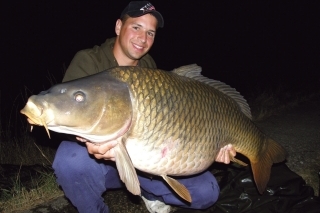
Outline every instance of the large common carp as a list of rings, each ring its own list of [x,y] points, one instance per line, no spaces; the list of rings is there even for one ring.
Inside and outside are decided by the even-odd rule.
[[[31,96],[21,112],[27,116],[29,123],[44,126],[49,134],[48,129],[57,132],[76,135],[96,143],[118,140],[118,144],[115,148],[116,164],[121,178],[128,190],[134,194],[140,194],[140,187],[135,168],[149,174],[162,176],[167,183],[184,199],[191,202],[190,195],[184,186],[170,176],[184,176],[196,174],[205,170],[213,163],[220,148],[230,144],[240,153],[247,157],[250,161],[255,182],[260,193],[264,191],[269,180],[270,172],[272,164],[284,161],[286,157],[286,152],[283,147],[268,137],[258,129],[252,121],[250,109],[246,101],[236,90],[221,82],[209,79],[200,74],[201,68],[195,64],[181,67],[170,72],[157,69],[152,69],[137,67],[116,67],[94,75],[56,85],[38,95]]]

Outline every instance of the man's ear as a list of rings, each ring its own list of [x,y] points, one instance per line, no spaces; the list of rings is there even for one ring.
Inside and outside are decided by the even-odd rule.
[[[120,33],[120,32],[122,25],[122,21],[119,19],[116,21],[115,30],[116,35],[119,35]]]

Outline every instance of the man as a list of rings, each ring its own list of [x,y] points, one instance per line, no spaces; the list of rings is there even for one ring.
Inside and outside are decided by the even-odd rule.
[[[121,14],[120,18],[116,22],[115,28],[116,38],[107,39],[101,46],[96,46],[91,49],[82,50],[77,53],[71,62],[62,81],[67,81],[90,75],[117,66],[138,66],[152,68],[156,68],[156,64],[150,55],[147,54],[153,44],[158,26],[163,28],[164,22],[163,17],[154,7],[149,1],[132,1],[128,5]],[[100,145],[96,145],[86,141],[85,139],[78,138],[82,143],[63,141],[58,148],[53,165],[58,182],[66,195],[79,212],[109,212],[109,208],[105,205],[102,194],[109,189],[124,187],[119,177],[118,172],[113,161],[116,161],[113,148],[118,144],[114,141]],[[150,212],[169,212],[171,208],[170,205],[176,205],[182,207],[200,209],[207,208],[215,203],[219,194],[219,187],[213,175],[209,172],[205,172],[198,175],[179,179],[179,181],[187,187],[193,199],[191,204],[185,203],[175,194],[171,190],[162,179],[151,179],[146,176],[138,175],[141,187],[142,194],[141,196],[147,207]],[[229,159],[226,150],[219,153],[219,161],[228,163]]]

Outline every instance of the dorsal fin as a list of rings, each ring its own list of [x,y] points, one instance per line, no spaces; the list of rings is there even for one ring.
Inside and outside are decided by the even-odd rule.
[[[239,106],[241,110],[248,118],[252,120],[252,117],[250,108],[247,102],[241,94],[235,89],[224,83],[216,80],[210,79],[202,75],[201,74],[202,68],[196,64],[192,64],[188,65],[182,66],[173,70],[172,71],[172,72],[181,76],[183,76],[194,79],[207,84],[211,86],[235,100],[236,102]]]

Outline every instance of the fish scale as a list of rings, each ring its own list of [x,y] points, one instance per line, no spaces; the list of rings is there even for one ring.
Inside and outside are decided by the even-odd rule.
[[[32,125],[43,125],[48,130],[69,134],[73,134],[95,143],[105,143],[116,139],[119,143],[114,149],[118,171],[121,179],[125,184],[128,190],[134,194],[141,194],[139,183],[135,169],[154,175],[159,175],[185,200],[192,203],[192,198],[185,187],[176,180],[168,176],[185,176],[200,173],[209,167],[214,161],[220,148],[230,144],[236,151],[247,157],[250,163],[257,188],[261,194],[265,189],[270,175],[271,164],[285,161],[286,153],[282,146],[262,133],[252,121],[250,109],[244,98],[234,89],[224,83],[207,78],[200,74],[201,68],[195,64],[181,67],[170,72],[161,70],[137,67],[116,67],[94,75],[56,85],[48,90],[30,98],[21,113],[25,114]],[[245,164],[239,160],[231,156],[232,160],[238,163]]]
[[[168,75],[160,76],[156,73],[145,73],[140,71],[133,74],[134,70],[128,70],[132,75],[132,80],[130,80],[130,74],[120,73],[124,75],[117,77],[125,81],[139,82],[131,86],[132,94],[139,94],[143,93],[145,97],[149,97],[149,99],[138,98],[137,107],[144,112],[137,122],[136,127],[144,126],[144,131],[142,134],[145,138],[139,138],[139,143],[151,143],[153,147],[157,147],[170,138],[173,140],[181,139],[182,143],[181,146],[190,148],[178,150],[185,155],[189,155],[194,161],[198,160],[198,154],[192,154],[199,148],[207,151],[207,153],[202,152],[201,159],[205,156],[209,156],[204,160],[212,161],[218,149],[222,144],[218,147],[218,143],[214,143],[206,138],[214,138],[209,135],[215,132],[210,124],[213,119],[210,109],[210,100],[215,100],[214,97],[209,99],[212,89],[208,85],[200,84],[196,81],[186,80],[184,77],[178,76],[174,79],[175,90],[171,85],[163,86],[169,89],[165,97],[156,96],[153,91],[161,90],[154,81],[150,81],[150,75],[154,74],[158,76],[157,82],[166,82],[165,77],[169,77]],[[150,104],[151,100],[157,99],[156,102],[161,108],[169,114],[164,115],[155,111],[155,114],[145,113],[152,110],[155,106]],[[167,126],[169,129],[173,128],[173,130],[168,132],[156,131],[157,134],[153,134],[153,129],[163,129],[160,125]],[[192,169],[182,164],[184,175],[193,174]],[[173,173],[168,173],[160,168],[163,165],[157,165],[160,172],[165,172],[171,175],[181,175],[182,169],[177,168],[179,174]],[[205,96],[206,103],[202,103],[199,108],[193,103],[197,103]],[[157,120],[159,114],[160,120],[166,120],[167,122],[158,123],[150,121]],[[207,165],[205,164],[195,172],[203,171]],[[169,105],[162,102],[171,102],[171,109],[164,109]],[[200,112],[195,120],[192,112]],[[180,165],[179,160],[181,159],[174,158],[173,161]],[[199,143],[193,143],[188,146],[186,144],[193,142],[195,139]],[[194,127],[194,123],[202,124],[202,126]],[[145,81],[142,81],[142,76],[148,76]],[[150,91],[150,84],[156,85]],[[149,123],[154,123],[154,127],[148,126]],[[142,165],[139,169],[146,170]],[[224,128],[228,127],[223,122]],[[218,112],[221,106],[218,106]],[[134,157],[131,157],[134,163]],[[198,129],[202,130],[197,133]],[[173,108],[174,105],[179,106]],[[162,136],[158,136],[161,132]],[[188,97],[186,100],[184,96]],[[150,152],[151,148],[147,150]],[[130,138],[130,134],[127,136]],[[157,153],[159,150],[155,150]],[[185,160],[181,158],[183,162]],[[135,132],[134,128],[132,131]],[[140,79],[139,81],[135,79]]]

